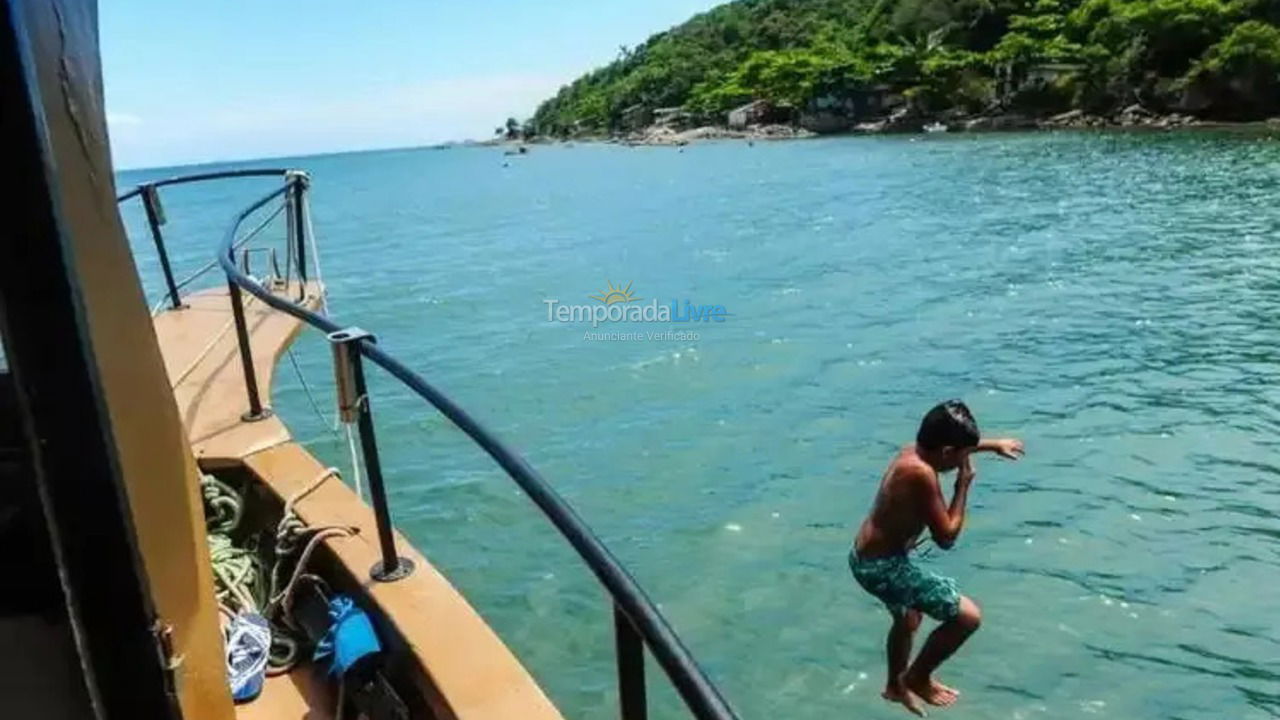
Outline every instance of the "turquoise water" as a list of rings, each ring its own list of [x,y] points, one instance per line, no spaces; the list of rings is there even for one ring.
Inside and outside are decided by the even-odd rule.
[[[1273,381],[1280,358],[1280,144],[1250,134],[1028,134],[705,144],[684,148],[542,147],[515,159],[489,148],[380,152],[290,160],[314,174],[314,223],[338,321],[361,325],[526,453],[634,572],[745,719],[899,718],[879,697],[887,616],[849,577],[844,554],[886,462],[932,403],[955,395],[968,400],[985,432],[1017,434],[1028,446],[1021,463],[981,460],[967,528],[953,552],[931,552],[926,563],[953,576],[984,609],[985,625],[942,675],[965,692],[949,718],[1268,718],[1280,716],[1280,633],[1274,613],[1280,585],[1280,393]],[[379,373],[372,395],[396,521],[486,616],[571,718],[615,718],[610,615],[603,593],[560,538],[502,474],[418,399]],[[724,323],[612,324],[595,332],[695,331],[697,340],[587,340],[588,325],[547,321],[546,299],[586,305],[611,282],[649,300],[724,306]],[[240,182],[175,189],[165,196],[178,274],[207,260],[231,213],[271,184]],[[298,435],[331,462],[344,462],[343,446],[325,430],[286,362],[279,370],[274,403]],[[327,407],[331,386],[327,348],[311,333],[296,346],[302,370]],[[156,267],[135,209],[128,212],[142,274],[156,297]],[[671,692],[650,667],[656,717],[680,717]],[[122,183],[174,172],[125,172]]]

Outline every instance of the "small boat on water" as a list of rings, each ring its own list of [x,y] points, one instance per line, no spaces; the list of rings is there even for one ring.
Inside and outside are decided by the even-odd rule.
[[[923,126],[923,131],[927,133],[944,133],[948,131],[948,126],[938,121],[934,121]]]
[[[558,720],[564,716],[537,680],[457,588],[395,527],[381,469],[374,411],[380,399],[366,382],[366,369],[385,372],[422,400],[421,411],[441,413],[485,451],[565,539],[599,582],[613,610],[619,710],[626,720],[646,718],[646,650],[698,720],[737,720],[735,714],[634,579],[544,478],[481,422],[358,327],[330,318],[310,212],[310,177],[299,168],[251,168],[155,178],[116,195],[108,146],[93,3],[56,0],[50,3],[0,3],[0,90],[7,116],[1,126],[14,250],[0,266],[0,323],[5,347],[0,379],[0,527],[6,588],[0,603],[0,634],[11,651],[0,657],[0,672],[18,696],[4,698],[5,717],[74,718],[468,720]],[[343,477],[296,441],[270,401],[276,363],[302,332],[318,333],[329,342],[336,394],[332,399],[351,445],[352,477]],[[168,252],[165,191],[173,186],[234,181],[262,183],[262,196],[245,206],[226,207],[225,232],[209,240],[207,259],[199,268],[176,268]],[[143,243],[154,247],[161,297],[149,304],[117,204],[146,216]]]

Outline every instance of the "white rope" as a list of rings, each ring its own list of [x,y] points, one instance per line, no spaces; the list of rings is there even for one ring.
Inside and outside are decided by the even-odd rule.
[[[296,376],[304,391],[314,412],[325,428],[337,437],[340,419],[336,418],[331,421],[322,411],[304,375],[293,351],[292,346],[286,351]]]
[[[189,365],[175,378],[171,380],[171,386],[176,387],[183,382],[186,378],[205,358],[216,346],[234,323],[234,317],[231,317],[222,327],[212,339],[201,351]]]
[[[349,537],[355,534],[355,529],[348,527],[335,525],[312,528],[304,524],[294,510],[295,504],[318,488],[331,477],[341,477],[338,468],[328,466],[303,488],[292,494],[286,501],[281,518],[276,531],[276,552],[282,555],[291,554],[297,535],[307,530],[313,530],[314,534],[308,541],[295,565],[293,573],[283,589],[276,593],[269,599],[268,607],[273,608],[277,606],[282,608],[287,619],[292,616],[292,593],[299,579],[303,574],[310,556],[323,540],[332,537]]]
[[[316,274],[316,280],[320,288],[320,300],[321,304],[320,311],[322,315],[329,316],[328,289],[324,284],[317,241],[312,221],[309,198],[307,194],[303,193],[303,219],[305,228],[311,248],[311,255]]]
[[[303,218],[304,228],[310,245],[312,261],[315,268],[316,280],[320,288],[320,313],[328,317],[330,310],[328,286],[324,283],[317,237],[314,227],[309,196],[303,193]],[[356,445],[352,423],[344,423],[354,488],[361,501],[365,501],[359,454]],[[306,383],[298,369],[298,375],[318,416],[327,423]],[[335,431],[341,419],[336,419],[331,427]],[[295,361],[295,369],[299,368]]]
[[[175,378],[171,380],[171,387],[177,387],[214,349],[234,323],[235,319],[233,314],[206,346],[201,350],[190,364]],[[248,306],[257,298],[251,295],[243,303],[243,307],[247,314]]]
[[[365,500],[363,488],[362,478],[360,470],[360,462],[355,440],[353,429],[354,423],[345,423],[345,427],[351,464],[354,487],[358,496],[362,502]]]
[[[331,537],[352,537],[355,533],[351,528],[339,526],[319,527],[308,542],[296,563],[290,578],[284,589],[270,600],[270,607],[279,606],[284,612],[286,618],[292,618],[292,597],[294,589],[308,562],[311,555],[321,542]]]
[[[282,519],[277,529],[277,539],[282,534],[285,524],[291,516],[296,518],[293,508],[295,504],[315,490],[331,477],[340,477],[340,471],[335,467],[330,466],[323,469],[307,486],[291,495],[287,499],[282,512]]]

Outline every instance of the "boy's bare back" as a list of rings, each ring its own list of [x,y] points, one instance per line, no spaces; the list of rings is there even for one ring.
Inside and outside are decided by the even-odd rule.
[[[937,472],[919,456],[914,444],[905,447],[895,456],[884,473],[871,511],[860,527],[855,543],[856,550],[862,557],[879,557],[908,552],[927,525],[926,500],[930,493],[939,494]]]

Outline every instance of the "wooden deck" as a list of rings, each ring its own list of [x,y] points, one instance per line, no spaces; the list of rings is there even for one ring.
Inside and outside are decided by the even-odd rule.
[[[436,718],[452,720],[564,720],[525,668],[459,592],[398,532],[395,536],[399,553],[416,564],[414,575],[391,584],[371,582],[368,572],[379,556],[374,515],[346,484],[332,478],[294,505],[299,517],[312,526],[339,525],[357,528],[355,537],[330,539],[323,546],[348,575],[334,583],[355,594],[372,615],[385,643],[396,653],[395,665],[415,669],[415,679]],[[174,394],[196,457],[203,469],[236,466],[247,468],[282,501],[310,483],[324,466],[292,439],[282,418],[275,416],[249,423],[240,418],[249,406],[227,289],[215,289],[188,296],[186,308],[162,312],[153,321]],[[236,707],[238,720],[323,720],[332,716],[334,695],[313,668],[306,667],[269,679],[259,699]],[[263,405],[269,406],[271,381],[276,362],[302,328],[301,322],[245,295],[246,318]],[[304,305],[319,307],[320,288],[311,282]]]
[[[247,423],[240,418],[248,409],[248,399],[228,292],[221,288],[200,292],[184,298],[185,308],[161,313],[153,319],[173,393],[197,459],[204,468],[236,464],[256,452],[292,439],[281,418],[274,416]],[[255,372],[263,404],[269,405],[271,383],[277,362],[302,327],[302,322],[284,313],[277,312],[247,293],[241,293],[253,352]],[[319,287],[313,282],[308,283],[305,305],[313,310],[319,307]],[[297,285],[289,289],[290,299],[296,299]]]

